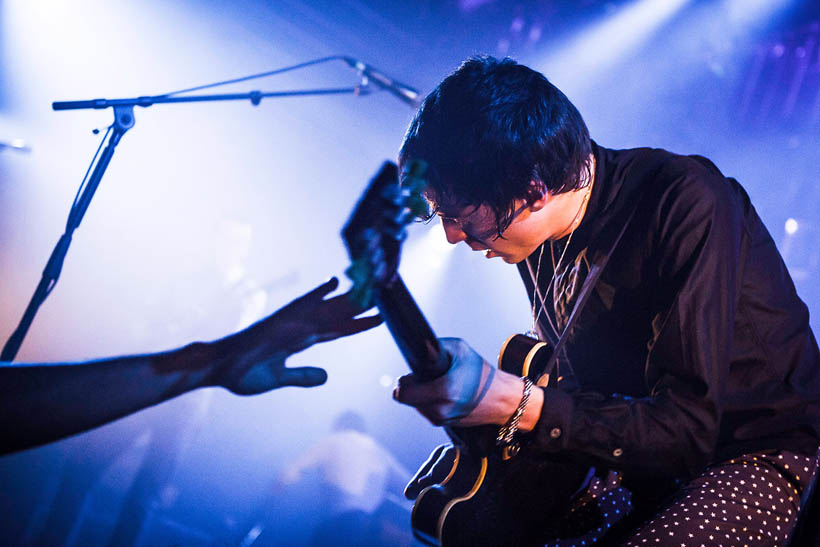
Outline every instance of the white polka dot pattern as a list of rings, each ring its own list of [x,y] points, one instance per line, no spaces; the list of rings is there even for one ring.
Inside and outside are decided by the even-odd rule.
[[[785,545],[794,527],[801,502],[801,494],[815,472],[815,458],[786,452],[779,452],[774,454],[751,454],[710,466],[705,472],[682,487],[674,501],[663,509],[656,517],[645,523],[626,542],[624,546],[741,547]]]
[[[801,505],[801,494],[814,475],[816,466],[815,457],[782,451],[773,453],[754,453],[711,465],[699,476],[679,488],[673,500],[619,544],[630,547],[744,547],[785,545],[792,531]],[[575,500],[570,519],[587,522],[591,513],[597,513],[598,520],[592,527],[576,522],[586,532],[548,542],[546,546],[573,547],[615,544],[615,539],[606,536],[607,532],[632,509],[631,493],[620,486],[620,476],[612,471],[606,479],[593,481],[584,494]]]

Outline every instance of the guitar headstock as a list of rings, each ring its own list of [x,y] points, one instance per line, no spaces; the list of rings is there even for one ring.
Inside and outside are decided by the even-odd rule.
[[[386,285],[397,275],[401,245],[406,236],[406,226],[428,210],[423,194],[427,182],[422,178],[426,166],[421,162],[409,162],[403,170],[400,184],[398,168],[393,162],[385,162],[370,182],[342,230],[342,236],[352,262],[346,273],[353,282],[351,297],[361,306],[368,307],[373,304],[373,287]]]

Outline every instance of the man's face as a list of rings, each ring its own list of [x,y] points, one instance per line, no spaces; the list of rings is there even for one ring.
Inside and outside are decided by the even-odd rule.
[[[532,227],[524,220],[532,215],[528,205],[524,200],[517,201],[513,220],[499,237],[495,216],[489,206],[469,206],[456,209],[441,209],[438,213],[448,242],[452,244],[463,242],[473,250],[484,252],[487,258],[498,257],[510,264],[522,261],[544,240],[532,231]]]
[[[531,200],[516,200],[512,221],[499,238],[494,214],[488,205],[459,207],[449,207],[441,205],[437,214],[440,218],[448,242],[452,244],[463,242],[475,251],[483,251],[487,258],[498,257],[510,264],[517,263],[525,259],[547,239],[557,240],[568,235],[571,225],[579,210],[578,192],[568,192],[554,195],[546,193]]]

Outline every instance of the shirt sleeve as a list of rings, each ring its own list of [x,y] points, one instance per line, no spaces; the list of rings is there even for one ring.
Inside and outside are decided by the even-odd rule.
[[[645,375],[649,396],[639,398],[580,391],[572,394],[546,387],[541,417],[531,435],[533,449],[547,453],[574,452],[590,457],[595,464],[656,476],[678,476],[694,472],[711,460],[717,441],[730,361],[734,319],[743,251],[743,208],[727,180],[718,171],[691,158],[676,158],[663,167],[653,182],[651,214],[646,235],[652,273],[658,277],[650,315],[652,336],[648,344]],[[618,366],[615,360],[600,366]],[[646,229],[634,225],[629,229]]]

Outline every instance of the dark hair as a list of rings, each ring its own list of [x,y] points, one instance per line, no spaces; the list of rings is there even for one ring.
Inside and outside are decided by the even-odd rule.
[[[582,171],[588,170],[591,144],[587,128],[579,112],[566,96],[541,74],[508,58],[500,60],[487,56],[469,58],[453,73],[444,79],[426,98],[409,126],[399,153],[399,163],[404,164],[413,158],[427,163],[428,196],[437,204],[446,203],[461,207],[487,205],[494,211],[499,234],[510,224],[514,210],[514,200],[531,198],[530,180],[540,180],[549,192],[556,194],[584,187],[589,177],[581,177]]]

